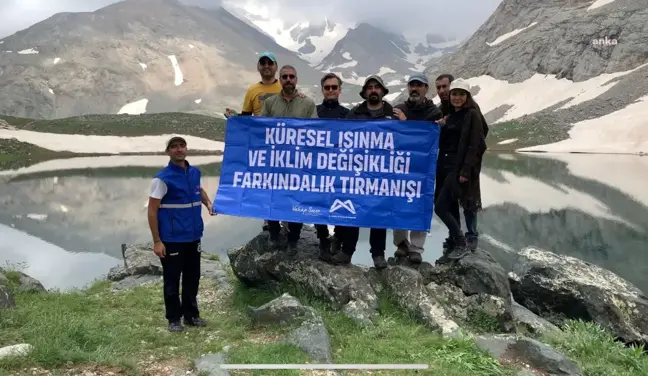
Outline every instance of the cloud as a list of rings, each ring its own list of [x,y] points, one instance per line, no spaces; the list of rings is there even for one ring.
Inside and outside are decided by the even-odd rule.
[[[280,18],[290,22],[308,21],[319,22],[326,18],[347,25],[352,25],[362,22],[367,22],[391,31],[408,34],[423,34],[431,32],[460,37],[470,36],[491,14],[502,0],[466,0],[459,2],[452,0],[324,0],[246,0],[237,0],[233,4],[250,6],[258,8],[258,4],[263,5],[266,16]],[[7,36],[60,12],[84,12],[97,10],[116,1],[110,0],[0,0],[0,37]],[[181,2],[191,5],[207,7],[218,6],[219,0],[181,0]]]

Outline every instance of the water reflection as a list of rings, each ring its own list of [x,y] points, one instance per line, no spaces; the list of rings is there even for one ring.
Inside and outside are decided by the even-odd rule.
[[[643,247],[647,244],[648,216],[648,191],[641,189],[648,179],[648,158],[622,156],[487,154],[483,171],[482,192],[485,208],[479,215],[480,245],[492,252],[506,267],[510,266],[514,253],[526,246],[531,245],[578,257],[616,272],[648,292],[648,265]],[[144,242],[151,240],[145,214],[151,176],[167,162],[165,156],[149,160],[121,160],[119,168],[96,168],[111,163],[86,157],[86,161],[68,161],[68,170],[51,171],[51,167],[59,164],[35,166],[14,176],[5,173],[7,181],[0,184],[0,222],[44,239],[70,252],[86,252],[108,255],[106,261],[119,259],[121,243]],[[210,217],[204,211],[205,229],[204,245],[208,251],[224,253],[227,249],[240,244],[259,232],[262,224],[261,220],[222,216]],[[427,242],[424,258],[429,262],[438,258],[442,241],[448,232],[435,216]],[[212,194],[217,190],[220,166],[211,156],[200,160],[194,157],[194,161],[203,171],[205,189]],[[6,245],[0,247],[0,260],[26,258],[36,251],[19,241],[12,241],[11,252]],[[368,229],[362,229],[354,263],[370,265]],[[35,267],[39,274],[62,274],[61,268]],[[104,273],[108,266],[83,266],[84,273]],[[0,238],[4,239],[11,227],[0,227]],[[393,252],[392,237],[388,232],[388,253]],[[38,261],[39,257],[29,257],[32,262]],[[139,163],[146,166],[127,166]]]

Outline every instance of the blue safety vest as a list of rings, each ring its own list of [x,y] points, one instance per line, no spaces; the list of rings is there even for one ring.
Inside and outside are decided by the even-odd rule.
[[[170,161],[167,166],[155,175],[167,185],[167,192],[162,199],[158,213],[159,234],[162,241],[167,242],[192,242],[202,239],[204,226],[201,214],[201,188],[200,183],[201,175],[200,170],[188,164],[186,170]]]

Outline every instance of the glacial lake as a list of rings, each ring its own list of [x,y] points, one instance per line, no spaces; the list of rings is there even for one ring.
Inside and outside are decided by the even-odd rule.
[[[484,209],[479,215],[480,246],[490,252],[509,270],[515,258],[515,253],[527,246],[533,246],[576,257],[608,269],[631,281],[644,291],[648,291],[648,173],[648,158],[632,156],[568,154],[518,154],[487,153],[481,179]],[[0,267],[8,265],[17,267],[41,281],[48,288],[68,289],[83,286],[104,275],[112,267],[121,263],[121,243],[149,242],[150,238],[146,216],[146,205],[151,177],[168,161],[166,156],[114,156],[50,161],[15,171],[0,171]],[[222,216],[209,217],[203,210],[205,223],[204,250],[218,254],[227,262],[226,250],[245,242],[260,232],[262,220]],[[197,156],[188,159],[203,169],[205,189],[213,196],[218,188],[220,159],[214,156]],[[440,256],[441,244],[448,231],[434,216],[423,259],[433,262]],[[369,230],[363,229],[353,263],[371,265],[368,240]],[[388,234],[388,256],[394,251],[390,230]]]

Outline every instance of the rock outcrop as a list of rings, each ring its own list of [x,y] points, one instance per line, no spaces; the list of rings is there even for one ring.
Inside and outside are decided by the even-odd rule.
[[[131,244],[133,245],[122,244],[122,253],[124,264],[111,268],[106,278],[112,282],[112,289],[116,291],[125,290],[140,285],[151,282],[159,281],[162,277],[162,266],[159,258],[153,253],[153,243],[147,243],[143,244]],[[228,280],[227,273],[220,262],[203,253],[201,264],[201,277],[218,281],[221,289],[230,289],[231,287]]]
[[[287,294],[283,295],[257,308],[249,307],[249,313],[256,324],[267,325],[278,324],[292,327],[288,334],[284,337],[283,341],[293,344],[301,349],[305,352],[317,363],[332,363],[332,352],[328,332],[319,314],[311,307],[302,305],[297,299]]]
[[[519,253],[510,276],[512,293],[516,301],[533,312],[550,320],[565,318],[592,321],[614,333],[619,339],[627,343],[648,344],[648,298],[636,286],[607,270],[572,257],[560,255],[534,248],[528,247]]]
[[[477,346],[488,352],[489,354],[503,363],[521,365],[525,370],[532,371],[530,375],[573,376],[582,376],[583,374],[578,365],[573,361],[557,351],[550,346],[527,337],[512,335],[485,335],[476,338]]]
[[[511,332],[515,330],[511,307],[511,294],[505,272],[489,254],[483,251],[478,251],[460,261],[434,266],[425,262],[419,265],[412,265],[391,258],[389,268],[381,271],[354,265],[338,266],[331,265],[318,259],[318,242],[313,229],[305,228],[299,241],[297,255],[292,255],[280,250],[273,250],[268,247],[267,233],[262,233],[243,246],[229,251],[230,264],[235,275],[240,281],[249,286],[273,285],[298,287],[299,290],[322,299],[363,325],[370,325],[378,314],[378,294],[384,291],[390,295],[398,305],[417,316],[422,322],[446,336],[455,336],[463,324],[487,325],[498,332]]]
[[[5,274],[11,273],[15,274],[14,283],[17,291],[24,292],[41,292],[46,291],[45,287],[43,286],[41,282],[20,271],[7,271],[1,268],[0,269],[0,285],[2,285],[4,280],[5,285],[9,283],[9,277]]]

